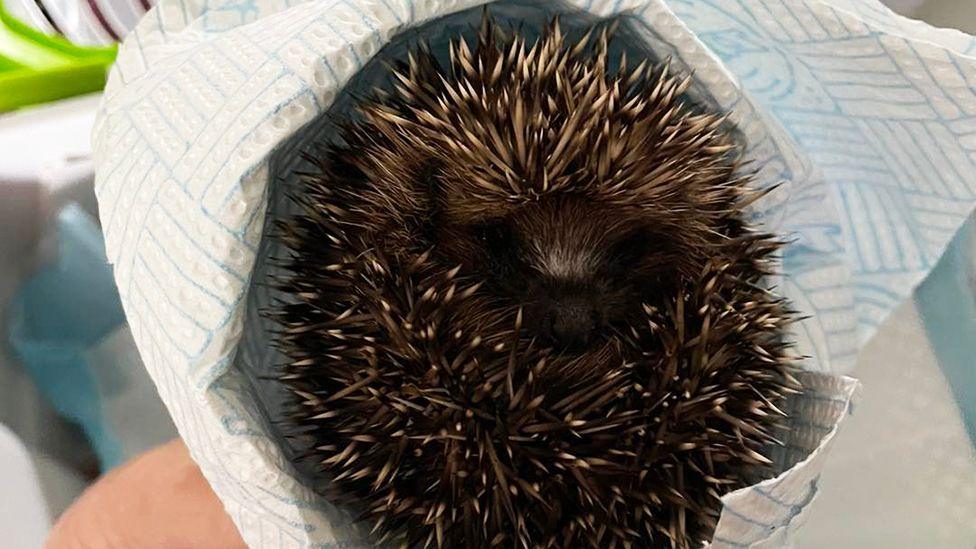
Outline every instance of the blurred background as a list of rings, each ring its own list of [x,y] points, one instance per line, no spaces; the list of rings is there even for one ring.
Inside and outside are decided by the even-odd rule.
[[[93,192],[89,137],[105,76],[115,54],[114,46],[150,7],[153,0],[0,0],[0,509],[0,546],[13,549],[39,547],[53,521],[93,480],[129,458],[177,435],[134,348],[105,256]],[[971,549],[976,546],[976,370],[972,342],[945,341],[940,326],[969,327],[976,338],[976,221],[971,219],[913,299],[902,306],[863,352],[856,373],[864,387],[853,415],[844,425],[821,483],[817,501],[796,544],[799,549],[929,547]],[[976,33],[976,0],[890,0],[889,5],[900,13],[936,24]]]

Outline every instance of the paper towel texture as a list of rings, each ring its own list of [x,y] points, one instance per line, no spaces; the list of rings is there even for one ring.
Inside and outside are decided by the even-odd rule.
[[[262,238],[267,217],[281,214],[277,184],[287,185],[304,144],[328,129],[326,113],[343,102],[343,89],[369,77],[370,60],[417,35],[438,40],[481,16],[472,0],[364,0],[300,2],[281,0],[163,0],[126,39],[111,75],[94,132],[98,194],[108,253],[141,355],[190,450],[249,544],[255,547],[349,546],[359,539],[344,514],[325,503],[297,480],[267,422],[274,395],[256,376],[274,366],[264,323],[256,313],[268,291],[252,283],[265,274],[269,243]],[[800,523],[817,490],[818,475],[840,418],[846,413],[856,382],[843,376],[864,340],[927,272],[973,204],[976,133],[976,67],[967,52],[976,50],[973,38],[899,19],[875,1],[649,0],[531,1],[494,3],[502,18],[539,23],[555,12],[585,14],[590,19],[619,15],[627,38],[654,57],[674,56],[676,67],[695,70],[695,98],[730,113],[760,186],[784,182],[753,211],[765,228],[796,239],[784,253],[784,274],[776,284],[808,318],[793,330],[801,351],[808,354],[805,395],[790,404],[794,425],[790,441],[774,455],[783,475],[727,496],[713,547],[781,547]]]

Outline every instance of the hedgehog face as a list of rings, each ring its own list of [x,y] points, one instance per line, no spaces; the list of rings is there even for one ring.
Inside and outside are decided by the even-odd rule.
[[[653,226],[637,211],[616,205],[602,205],[584,197],[569,194],[549,196],[514,208],[502,208],[504,214],[470,221],[461,219],[444,222],[433,231],[434,246],[446,261],[462,265],[484,283],[484,289],[503,302],[525,309],[527,327],[543,341],[565,350],[580,351],[599,346],[613,327],[622,323],[644,303],[655,302],[674,275],[666,237],[655,233]]]

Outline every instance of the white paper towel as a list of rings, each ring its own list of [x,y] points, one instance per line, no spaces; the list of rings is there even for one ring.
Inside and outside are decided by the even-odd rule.
[[[297,2],[285,0],[164,0],[145,18],[120,49],[94,131],[98,194],[108,252],[140,353],[189,448],[249,544],[255,547],[298,547],[357,542],[346,515],[323,502],[297,480],[267,422],[274,393],[256,377],[274,365],[265,326],[255,311],[267,298],[265,287],[250,285],[264,276],[270,244],[262,239],[266,216],[281,214],[277,180],[286,185],[303,146],[329,128],[324,114],[358,72],[389,42],[408,43],[413,33],[437,40],[479,17],[476,0],[364,0]],[[847,410],[856,382],[834,374],[848,370],[861,344],[929,269],[973,204],[976,138],[976,62],[964,52],[976,50],[973,38],[897,18],[875,1],[784,0],[582,0],[543,2],[497,2],[493,8],[504,18],[541,22],[553,11],[622,17],[622,32],[654,56],[672,55],[678,68],[695,70],[695,98],[732,114],[759,184],[786,183],[755,208],[756,217],[769,229],[796,239],[786,251],[780,288],[808,318],[793,330],[801,350],[807,354],[806,394],[790,404],[795,426],[787,446],[775,452],[777,464],[788,471],[757,486],[727,495],[713,547],[783,546],[802,520],[817,490],[818,475],[838,423]]]

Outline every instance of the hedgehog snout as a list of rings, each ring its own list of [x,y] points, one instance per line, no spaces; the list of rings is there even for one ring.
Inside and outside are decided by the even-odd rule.
[[[549,328],[553,341],[567,348],[575,348],[584,347],[592,340],[598,325],[598,317],[596,311],[584,302],[577,300],[557,302],[550,311],[549,318],[550,324]]]
[[[579,350],[585,348],[598,339],[598,333],[603,324],[602,320],[603,316],[597,304],[593,300],[581,295],[566,295],[553,297],[546,304],[538,327],[541,337],[557,347],[568,350]]]

